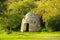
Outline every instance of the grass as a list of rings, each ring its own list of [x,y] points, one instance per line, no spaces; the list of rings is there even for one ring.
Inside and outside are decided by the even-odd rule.
[[[6,32],[4,33],[0,33],[0,40],[60,40],[60,32],[50,32],[52,33],[44,32],[22,32],[24,33],[20,32],[14,32],[10,34],[6,34]]]

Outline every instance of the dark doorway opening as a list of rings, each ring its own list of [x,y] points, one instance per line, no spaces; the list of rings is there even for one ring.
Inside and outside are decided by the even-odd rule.
[[[26,23],[26,32],[30,31],[29,30],[29,23]]]

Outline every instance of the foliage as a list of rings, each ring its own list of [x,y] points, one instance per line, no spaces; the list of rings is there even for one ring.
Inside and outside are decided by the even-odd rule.
[[[12,3],[9,3],[7,4],[7,10],[3,12],[4,14],[1,13],[2,14],[1,16],[0,19],[2,19],[0,20],[1,21],[0,24],[1,26],[0,27],[3,27],[4,29],[7,28],[8,25],[11,28],[11,30],[14,30],[15,29],[15,32],[17,29],[20,29],[20,26],[21,26],[21,21],[22,21],[22,19],[26,13],[27,13],[32,10],[33,8],[36,8],[36,6],[35,3],[31,1],[22,1],[22,2],[20,1],[19,2],[12,1]],[[4,17],[2,15],[5,15]],[[17,27],[19,27],[17,28]],[[5,17],[6,16],[6,17]],[[16,28],[16,29],[15,29]]]
[[[9,25],[11,28],[14,28],[16,31],[20,27],[22,19],[27,13],[30,12],[30,11],[33,12],[35,14],[40,17],[41,20],[45,23],[45,26],[47,29],[50,29],[49,27],[51,27],[51,30],[52,30],[52,28],[54,28],[53,31],[56,31],[57,29],[55,29],[55,28],[59,28],[60,29],[58,25],[60,24],[60,21],[59,20],[60,20],[59,16],[60,17],[60,0],[17,0],[17,1],[16,0],[10,0],[10,1],[4,0],[4,1],[3,0],[0,0],[0,31],[1,29],[5,29]],[[59,22],[56,25],[55,22]],[[55,25],[53,25],[54,23]],[[44,28],[43,30],[45,30]],[[56,17],[58,17],[56,18]],[[18,26],[19,26],[19,27]],[[58,27],[57,27],[58,26]],[[16,28],[16,29],[15,28]]]
[[[42,17],[44,23],[45,22],[45,26],[49,31],[59,31],[60,27],[58,25],[60,24],[59,20],[60,18],[59,18],[59,15],[60,15],[59,9],[60,10],[60,6],[59,3],[60,1],[58,3],[58,0],[54,0],[55,1],[51,0],[51,1],[47,1],[47,3],[45,3],[45,12]],[[57,21],[58,23],[56,24]],[[57,27],[58,26],[58,27]]]
[[[50,31],[60,31],[60,17],[59,19],[60,15],[60,14],[56,14],[55,16],[50,16],[50,17],[46,19],[46,24],[45,22],[47,30]]]

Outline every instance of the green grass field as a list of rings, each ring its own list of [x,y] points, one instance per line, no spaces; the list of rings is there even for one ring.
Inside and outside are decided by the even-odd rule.
[[[44,32],[22,32],[24,33],[20,32],[14,32],[10,34],[6,34],[6,32],[4,33],[0,33],[0,40],[60,40],[60,32],[50,32],[52,33]]]

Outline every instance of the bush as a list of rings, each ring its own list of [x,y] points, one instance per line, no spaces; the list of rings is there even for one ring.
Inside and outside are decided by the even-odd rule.
[[[42,32],[47,32],[48,31],[45,27],[44,29],[43,27]]]
[[[47,17],[46,20],[45,24],[46,28],[49,32],[54,31],[60,31],[60,14],[56,13],[58,14],[56,14],[53,16]]]

